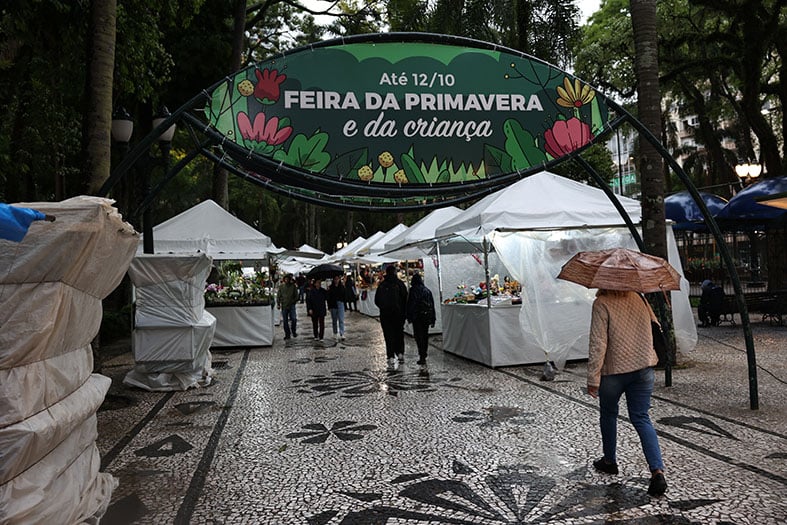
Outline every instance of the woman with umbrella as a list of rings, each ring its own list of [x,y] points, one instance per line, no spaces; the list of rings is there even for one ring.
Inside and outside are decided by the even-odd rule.
[[[580,252],[565,264],[557,277],[598,289],[592,308],[587,379],[587,393],[599,400],[603,457],[593,462],[594,469],[610,474],[619,474],[616,455],[617,422],[620,398],[625,394],[629,418],[638,433],[643,451],[651,473],[648,495],[659,497],[666,492],[667,486],[664,474],[664,467],[657,435],[648,414],[655,380],[654,368],[658,361],[653,345],[651,321],[658,321],[648,303],[638,292],[654,292],[680,288],[680,276],[667,262],[660,258],[625,249],[614,249],[595,252]]]

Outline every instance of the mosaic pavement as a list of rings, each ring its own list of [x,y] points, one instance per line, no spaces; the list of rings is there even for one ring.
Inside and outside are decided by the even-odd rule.
[[[619,425],[619,476],[596,473],[590,463],[600,455],[597,402],[583,393],[585,363],[572,364],[552,382],[540,382],[541,367],[511,367],[494,370],[440,351],[440,338],[432,336],[428,372],[419,368],[413,339],[408,337],[405,366],[388,369],[378,321],[349,312],[347,341],[318,344],[303,332],[286,344],[279,336],[273,347],[214,352],[215,383],[207,388],[174,393],[151,393],[122,386],[122,378],[133,364],[129,351],[104,362],[103,373],[113,378],[113,386],[99,415],[99,444],[103,468],[121,480],[102,524],[507,524],[530,523],[571,524],[782,524],[787,522],[787,423],[785,417],[787,368],[777,354],[784,354],[787,329],[774,329],[758,338],[765,368],[760,375],[761,410],[747,409],[745,356],[736,331],[700,332],[700,343],[687,370],[675,370],[673,387],[658,386],[651,414],[660,436],[669,487],[666,497],[655,499],[647,496],[648,473],[635,431],[626,421]],[[724,366],[725,354],[734,365]]]

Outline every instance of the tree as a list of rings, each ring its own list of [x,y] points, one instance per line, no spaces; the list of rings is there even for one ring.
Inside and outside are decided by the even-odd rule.
[[[631,17],[635,48],[635,68],[637,79],[637,103],[639,119],[650,131],[657,138],[662,136],[661,119],[661,99],[659,85],[656,0],[631,0]],[[641,140],[638,162],[642,188],[642,217],[643,241],[647,252],[667,259],[667,252],[665,216],[663,200],[664,194],[664,173],[662,157],[655,146],[648,141]]]
[[[92,39],[89,56],[89,66],[86,81],[86,99],[83,124],[84,178],[87,182],[87,193],[92,194],[97,192],[109,176],[110,168],[112,97],[116,28],[116,0],[93,0],[91,4],[91,21],[90,32]]]

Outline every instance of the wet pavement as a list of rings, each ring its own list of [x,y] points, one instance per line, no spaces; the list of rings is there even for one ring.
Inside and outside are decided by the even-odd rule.
[[[665,498],[647,496],[648,472],[635,431],[623,417],[618,429],[620,475],[595,473],[590,463],[601,455],[597,402],[583,393],[585,362],[572,363],[551,382],[540,381],[541,365],[492,369],[441,351],[439,335],[431,337],[428,370],[419,367],[413,338],[406,337],[406,363],[393,369],[387,366],[379,322],[358,313],[347,313],[347,341],[314,342],[304,310],[298,310],[302,329],[295,340],[283,341],[280,326],[273,347],[213,351],[214,385],[177,393],[153,393],[124,386],[121,381],[134,362],[129,350],[104,360],[102,371],[114,381],[97,420],[103,470],[112,473],[120,482],[102,524],[512,524],[516,523],[727,524],[784,524],[787,517],[787,328],[754,322],[760,410],[751,411],[746,357],[741,327],[700,328],[698,349],[680,359],[682,366],[673,372],[673,386],[667,388],[659,371],[651,415],[659,433],[669,487]]]

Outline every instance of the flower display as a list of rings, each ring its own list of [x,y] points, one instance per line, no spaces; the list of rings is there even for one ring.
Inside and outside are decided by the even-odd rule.
[[[224,271],[220,283],[210,283],[206,285],[204,295],[207,306],[235,304],[233,305],[269,305],[274,303],[274,296],[273,289],[267,285],[267,274],[258,271],[252,276],[244,276],[240,270],[234,270]]]

